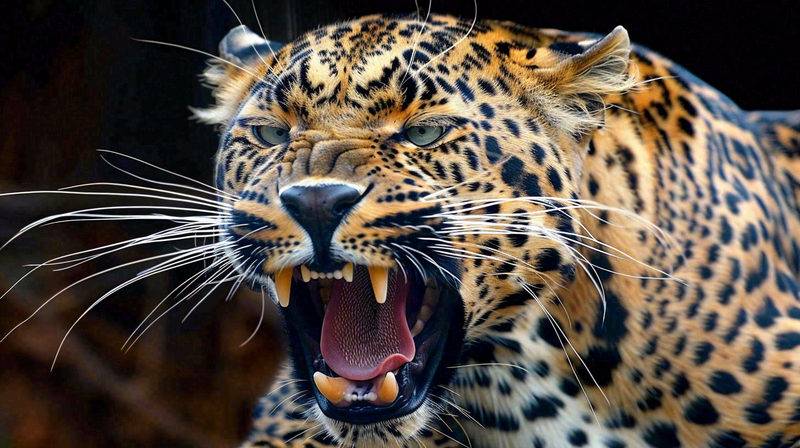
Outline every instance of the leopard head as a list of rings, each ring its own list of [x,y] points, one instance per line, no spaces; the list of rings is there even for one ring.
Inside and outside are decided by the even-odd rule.
[[[582,163],[593,133],[604,125],[604,96],[630,87],[627,31],[619,27],[608,35],[574,42],[554,31],[531,31],[509,23],[464,21],[434,14],[424,23],[415,16],[372,16],[320,28],[283,45],[268,41],[244,27],[234,28],[220,45],[221,57],[205,72],[205,80],[214,87],[215,106],[195,112],[199,118],[222,129],[216,168],[216,186],[227,193],[232,212],[227,222],[226,252],[228,259],[253,287],[265,291],[277,302],[285,324],[295,376],[302,381],[311,418],[317,418],[331,436],[341,442],[418,433],[443,405],[437,386],[447,387],[466,349],[477,342],[488,329],[513,320],[533,299],[546,300],[555,288],[570,285],[578,267],[573,247],[579,222],[570,204],[577,200]]]

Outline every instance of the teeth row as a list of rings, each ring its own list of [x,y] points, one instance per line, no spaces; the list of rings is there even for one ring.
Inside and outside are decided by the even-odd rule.
[[[387,297],[388,285],[389,268],[371,266],[368,269],[375,298],[379,304],[385,303]],[[319,273],[308,269],[305,265],[301,265],[301,274],[303,281],[307,283],[312,279],[328,280],[337,279],[343,279],[347,282],[353,282],[354,264],[348,263],[340,270],[335,271],[331,273]],[[287,267],[275,273],[274,278],[277,295],[280,303],[282,307],[287,307],[290,301],[292,276],[294,267]]]
[[[396,378],[393,372],[387,372],[384,377],[373,381],[369,390],[364,390],[364,386],[360,386],[353,382],[345,378],[339,377],[330,377],[318,371],[314,373],[313,378],[315,385],[322,395],[332,403],[336,405],[345,405],[357,401],[368,401],[380,404],[391,404],[397,397],[399,393],[399,386]]]
[[[439,288],[434,285],[427,285],[423,299],[423,303],[418,314],[417,320],[411,330],[412,337],[415,337],[424,329],[425,325],[432,315],[435,308],[438,305],[440,294]]]
[[[375,392],[371,392],[363,395],[359,395],[358,393],[348,394],[344,396],[345,401],[349,402],[360,401],[375,401],[378,397]]]
[[[303,281],[306,283],[313,279],[344,279],[348,282],[353,282],[353,275],[354,267],[352,263],[347,263],[341,270],[337,270],[333,272],[323,273],[312,271],[305,265],[301,265],[301,273]]]

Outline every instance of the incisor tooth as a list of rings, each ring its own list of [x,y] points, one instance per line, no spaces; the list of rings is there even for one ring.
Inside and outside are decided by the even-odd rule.
[[[329,377],[318,371],[314,373],[313,378],[315,384],[320,393],[333,403],[340,403],[345,397],[345,393],[350,385],[350,383],[347,379],[339,377]]]
[[[392,403],[397,398],[399,391],[399,387],[396,379],[394,374],[390,370],[386,375],[381,383],[378,387],[377,395],[379,399],[385,403]]]
[[[377,302],[381,304],[386,301],[388,286],[388,279],[389,269],[385,267],[376,267],[372,266],[368,268],[374,293]]]
[[[343,277],[347,282],[351,282],[353,281],[353,277],[354,267],[353,263],[348,263],[341,269]]]
[[[309,282],[311,279],[311,272],[305,265],[301,265],[301,272],[302,278],[305,283]]]
[[[291,293],[291,287],[293,267],[288,267],[278,271],[275,275],[275,282],[276,292],[281,306],[285,308],[289,305]]]

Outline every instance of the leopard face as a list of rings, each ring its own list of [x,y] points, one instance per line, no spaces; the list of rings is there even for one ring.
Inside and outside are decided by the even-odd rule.
[[[229,64],[212,65],[205,77],[215,87],[216,106],[196,114],[223,129],[217,160],[216,186],[228,194],[233,211],[227,225],[226,256],[254,288],[266,291],[278,303],[286,327],[295,377],[304,381],[298,399],[307,402],[311,413],[340,444],[380,437],[385,432],[419,433],[443,406],[440,390],[448,385],[466,350],[489,329],[508,323],[523,305],[553,299],[553,289],[571,284],[580,266],[572,248],[579,221],[574,211],[583,159],[592,133],[603,125],[603,95],[623,90],[630,85],[627,35],[621,27],[603,39],[559,44],[555,35],[530,34],[511,25],[491,22],[472,23],[445,16],[432,16],[424,26],[414,17],[372,16],[315,30],[280,48],[242,27],[233,30],[220,47]]]

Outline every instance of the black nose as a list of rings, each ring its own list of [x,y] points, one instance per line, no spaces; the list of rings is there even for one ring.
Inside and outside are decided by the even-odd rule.
[[[330,185],[328,186],[305,187],[297,186],[289,188],[280,194],[280,199],[284,208],[304,229],[308,234],[313,244],[315,255],[315,264],[318,269],[330,268],[329,252],[333,234],[343,218],[360,199],[361,194],[357,189],[343,185]]]

